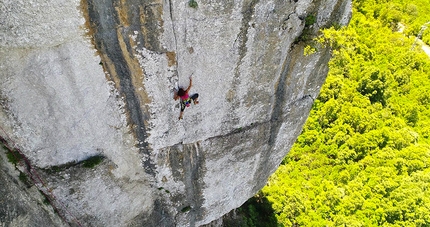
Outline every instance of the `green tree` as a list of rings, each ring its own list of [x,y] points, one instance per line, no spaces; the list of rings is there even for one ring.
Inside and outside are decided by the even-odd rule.
[[[271,176],[266,187],[262,189],[260,196],[264,196],[272,207],[279,226],[430,226],[430,132],[430,60],[420,49],[414,46],[415,38],[423,24],[430,19],[428,0],[401,1],[371,0],[355,0],[353,7],[353,16],[348,27],[339,29],[332,28],[324,30],[319,42],[333,47],[333,57],[329,64],[330,69],[325,83],[318,98],[313,105],[310,115],[303,129],[292,149],[275,174]],[[399,25],[405,26],[404,34],[398,32]]]

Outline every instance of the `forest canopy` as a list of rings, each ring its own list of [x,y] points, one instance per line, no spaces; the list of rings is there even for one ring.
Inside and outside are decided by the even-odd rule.
[[[280,167],[257,197],[264,197],[272,206],[278,226],[430,226],[430,58],[422,50],[417,37],[430,44],[430,29],[422,30],[430,20],[430,5],[428,0],[414,0],[410,1],[398,0],[355,0],[353,4],[353,15],[349,26],[338,29],[332,28],[324,30],[320,41],[328,43],[333,47],[333,57],[329,64],[329,74],[313,107],[301,134]],[[261,223],[254,226],[263,226],[267,224]]]

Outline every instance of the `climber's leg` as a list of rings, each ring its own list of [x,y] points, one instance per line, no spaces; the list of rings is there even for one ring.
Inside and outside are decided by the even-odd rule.
[[[198,98],[199,95],[196,93],[194,94],[190,97],[193,101],[195,103],[193,104],[198,104],[199,103]]]

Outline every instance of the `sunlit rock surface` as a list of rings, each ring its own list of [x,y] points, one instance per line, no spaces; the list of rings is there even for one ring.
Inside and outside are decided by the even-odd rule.
[[[16,148],[26,157],[14,169],[2,151],[2,168],[0,183],[7,185],[5,193],[18,190],[22,197],[0,201],[0,225],[25,226],[38,215],[38,222],[48,225],[96,226],[197,226],[209,223],[242,204],[262,187],[287,153],[298,135],[325,78],[330,51],[322,46],[313,54],[304,56],[303,50],[320,28],[347,23],[350,17],[351,2],[338,0],[312,1],[291,0],[283,1],[238,0],[234,1],[197,1],[197,7],[190,7],[189,1],[107,0],[3,0],[0,4],[0,136],[7,146]],[[173,90],[179,86],[187,87],[191,75],[193,79],[192,93],[198,93],[200,103],[185,110],[184,119],[179,121],[179,103],[173,100]],[[92,168],[85,168],[85,162],[92,157],[102,157],[101,162]],[[27,185],[18,179],[19,172],[29,175]],[[42,193],[52,207],[38,203]],[[12,201],[18,202],[22,212],[13,212]]]

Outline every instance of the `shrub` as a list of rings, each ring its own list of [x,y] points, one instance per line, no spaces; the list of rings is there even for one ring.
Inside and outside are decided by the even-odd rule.
[[[306,15],[305,22],[305,26],[308,27],[312,25],[316,22],[316,18],[315,15],[311,14],[307,16]]]
[[[197,8],[198,7],[198,3],[194,0],[190,0],[188,3],[189,7],[193,8]]]
[[[90,168],[92,168],[97,165],[101,163],[104,158],[105,157],[99,156],[95,156],[88,158],[89,159],[83,161],[83,167]]]

